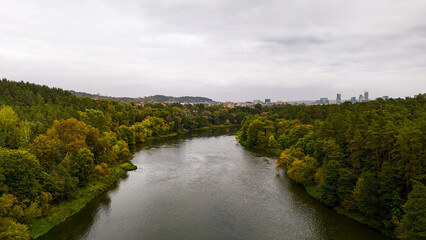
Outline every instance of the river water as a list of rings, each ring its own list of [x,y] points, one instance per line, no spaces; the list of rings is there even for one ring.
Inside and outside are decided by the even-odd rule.
[[[163,141],[136,152],[132,161],[139,168],[135,171],[129,172],[106,192],[91,202],[81,211],[56,227],[38,239],[80,239],[123,240],[144,239],[152,240],[185,239],[324,239],[389,239],[379,232],[336,213],[308,195],[301,186],[290,181],[281,171],[278,175],[274,168],[274,159],[247,150],[238,143],[233,135],[221,133],[204,133],[191,138]]]

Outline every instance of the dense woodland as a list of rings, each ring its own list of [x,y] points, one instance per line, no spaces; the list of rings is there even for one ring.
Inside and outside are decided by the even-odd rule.
[[[108,100],[95,100],[88,98],[79,98],[67,91],[28,83],[9,81],[4,79],[0,81],[0,239],[30,239],[27,224],[49,215],[49,207],[74,198],[77,190],[83,188],[89,183],[103,178],[111,173],[111,168],[133,157],[128,145],[142,143],[151,138],[180,133],[214,125],[240,124],[246,115],[260,113],[256,108],[239,108],[229,109],[218,106],[188,105],[175,104],[166,106],[147,103],[143,108],[131,103],[120,103]]]
[[[4,80],[0,81],[0,239],[29,239],[28,225],[35,220],[49,216],[51,207],[76,198],[76,192],[93,182],[101,180],[109,175],[113,167],[133,157],[128,145],[142,143],[152,138],[182,133],[216,125],[243,124],[238,140],[249,147],[282,152],[276,168],[284,168],[290,178],[304,185],[310,193],[328,205],[360,219],[373,227],[395,233],[399,238],[414,239],[426,238],[426,162],[424,150],[425,136],[425,96],[421,95],[415,98],[382,100],[353,104],[313,106],[293,106],[287,105],[226,108],[217,106],[171,104],[167,105],[148,103],[141,107],[129,101],[121,102],[77,97],[68,91],[27,83]]]
[[[277,170],[284,169],[291,179],[304,185],[309,193],[327,205],[372,227],[377,228],[392,236],[404,239],[426,239],[426,156],[425,152],[426,128],[425,95],[420,95],[415,98],[380,100],[354,104],[346,103],[339,105],[313,106],[309,107],[303,106],[293,107],[285,106],[263,109],[262,114],[250,115],[245,118],[238,139],[245,146],[281,153],[277,163]]]

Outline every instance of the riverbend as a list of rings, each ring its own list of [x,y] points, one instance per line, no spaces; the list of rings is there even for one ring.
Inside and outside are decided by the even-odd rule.
[[[281,171],[278,175],[274,169],[275,159],[249,151],[240,145],[233,135],[227,134],[218,136],[211,133],[201,133],[191,138],[170,140],[154,143],[148,148],[140,149],[135,155],[132,161],[139,168],[129,173],[112,186],[110,190],[91,202],[82,210],[38,239],[124,239],[128,240],[139,239],[155,239],[159,240],[174,239],[344,239],[348,240],[369,239],[389,239],[379,232],[344,216],[340,215],[308,195],[303,187],[289,180]]]

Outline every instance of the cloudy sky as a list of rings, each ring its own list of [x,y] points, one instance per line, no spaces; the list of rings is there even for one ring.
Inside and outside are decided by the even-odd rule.
[[[372,97],[387,95],[394,97],[412,96],[426,90],[426,0],[360,0],[356,1],[280,0],[116,0],[60,1],[50,0],[1,0],[0,5],[0,77],[18,81],[26,81],[66,89],[113,96],[145,96],[159,94],[178,96],[188,95],[209,97],[219,101],[241,101],[269,98],[273,100],[301,100],[325,97],[335,99],[336,93],[342,93],[344,99],[357,96],[367,89]]]

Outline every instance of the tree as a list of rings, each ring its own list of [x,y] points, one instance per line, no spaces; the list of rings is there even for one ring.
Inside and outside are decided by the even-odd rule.
[[[133,156],[130,151],[126,142],[122,140],[120,140],[113,146],[112,150],[117,157],[117,160],[121,162],[124,161],[130,160]]]
[[[380,200],[378,192],[379,187],[378,182],[377,175],[369,171],[364,173],[360,176],[364,179],[359,186],[359,210],[366,216],[367,224],[372,227],[376,227],[377,228],[381,226],[381,224],[379,221],[381,207],[380,209]]]
[[[323,162],[334,161],[340,162],[340,164],[343,160],[344,155],[342,150],[340,146],[336,143],[334,139],[329,139],[325,140],[320,140],[321,152],[323,156]]]
[[[424,151],[424,142],[426,141],[424,131],[414,126],[404,126],[399,132],[397,139],[395,148],[396,156],[398,160],[396,164],[399,173],[402,177],[406,184],[405,189],[408,192],[410,188],[410,180],[420,180],[420,178],[424,177],[425,172],[424,171],[426,167]]]
[[[126,143],[131,144],[135,144],[135,140],[134,138],[132,129],[124,125],[121,125],[119,128],[119,130],[120,138],[126,142]]]
[[[334,160],[331,160],[325,163],[325,164],[323,176],[324,180],[321,186],[321,199],[326,205],[330,206],[334,206],[338,205],[339,201],[338,190],[339,170],[340,166],[339,162],[338,162]]]
[[[18,223],[12,219],[10,218],[6,218],[0,217],[0,239],[9,240],[27,240],[31,239],[31,237],[28,231],[28,227],[26,225]]]
[[[259,132],[264,134],[263,129],[264,125],[263,122],[257,119],[251,122],[247,131],[247,142],[250,147],[253,147],[259,144],[260,142],[258,138],[259,136]]]
[[[55,164],[59,163],[60,159],[60,155],[58,150],[57,147],[57,141],[54,140],[45,135],[40,135],[34,139],[32,144],[30,146],[30,150],[38,159],[40,163],[43,167],[48,168],[54,165]]]
[[[81,148],[75,156],[71,158],[71,172],[72,176],[76,177],[79,179],[78,186],[82,187],[83,186],[88,182],[89,177],[91,174],[93,170],[94,164],[94,156],[90,151],[90,150],[86,148]]]
[[[358,173],[361,169],[361,158],[364,151],[364,146],[363,139],[361,134],[357,129],[352,139],[349,140],[348,149],[350,153],[349,162],[353,169],[354,168]]]
[[[26,149],[28,148],[30,143],[33,138],[33,132],[32,130],[36,124],[32,123],[28,121],[21,121],[19,125],[19,140],[18,145],[20,148],[24,148]]]
[[[103,132],[109,130],[109,123],[111,120],[110,118],[106,117],[102,111],[93,109],[87,109],[83,112],[79,111],[78,114],[80,115],[80,119],[87,124],[96,128],[101,132]]]
[[[299,183],[306,184],[312,184],[314,181],[315,173],[318,167],[318,163],[316,159],[312,157],[308,156],[305,156],[301,159],[295,159],[291,165],[291,166],[287,171],[288,176],[295,181]]]
[[[409,193],[407,201],[403,207],[405,213],[402,220],[403,227],[405,231],[399,237],[406,239],[426,239],[426,187],[420,182],[415,182],[412,191]]]
[[[343,168],[339,169],[339,177],[337,190],[338,196],[341,202],[341,205],[345,207],[346,209],[350,209],[351,204],[347,204],[352,200],[352,191],[357,181],[357,175],[353,170],[346,168]]]
[[[5,177],[5,183],[8,187],[9,191],[21,199],[33,199],[38,196],[41,190],[41,186],[39,182],[41,172],[41,167],[36,157],[30,153],[24,150],[0,150],[0,166],[3,170],[3,174]]]
[[[47,129],[47,136],[51,139],[57,140],[57,147],[60,152],[64,156],[68,153],[76,154],[80,148],[88,148],[86,142],[86,138],[89,132],[89,129],[85,123],[79,121],[74,118],[71,118],[66,120],[55,120],[51,128]]]
[[[19,147],[18,146],[19,140],[19,119],[17,115],[13,109],[11,107],[7,106],[2,106],[0,109],[0,147],[15,148]]]

